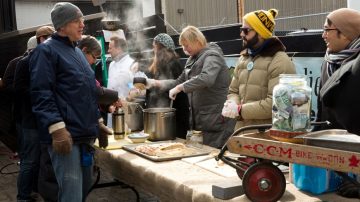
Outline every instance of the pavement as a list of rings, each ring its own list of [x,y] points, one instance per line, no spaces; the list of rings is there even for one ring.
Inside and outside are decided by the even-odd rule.
[[[15,202],[17,193],[17,178],[19,169],[19,165],[17,163],[19,160],[10,149],[8,149],[0,140],[0,202]],[[123,189],[119,186],[111,186],[113,187],[99,188],[95,189],[91,192],[87,198],[86,202],[136,202],[136,195],[132,190],[128,189]],[[160,202],[156,197],[144,192],[138,189],[140,196],[140,202]],[[103,170],[101,170],[101,177],[99,183],[105,183],[114,181],[110,174]],[[39,194],[34,194],[35,199],[36,197],[36,202],[42,202],[44,201]]]

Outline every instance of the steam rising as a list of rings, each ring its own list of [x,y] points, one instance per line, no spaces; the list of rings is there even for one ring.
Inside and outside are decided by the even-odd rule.
[[[143,62],[148,63],[147,59],[152,57],[152,38],[149,38],[144,35],[144,31],[148,28],[146,26],[147,22],[144,21],[142,11],[143,9],[142,4],[142,0],[134,0],[131,4],[117,3],[113,2],[109,8],[104,11],[108,14],[103,20],[119,20],[122,26],[121,26],[126,36],[130,54],[132,57],[138,61],[146,58]],[[149,64],[140,63],[138,69],[143,70],[147,69]],[[144,52],[148,54],[144,55]]]

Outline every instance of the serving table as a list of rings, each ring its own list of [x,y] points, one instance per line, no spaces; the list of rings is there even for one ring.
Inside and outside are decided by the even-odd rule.
[[[95,157],[97,165],[111,174],[115,178],[129,185],[158,197],[160,201],[180,201],[188,202],[192,201],[201,202],[224,201],[234,202],[245,201],[249,201],[245,195],[238,196],[229,200],[223,200],[212,197],[212,185],[222,183],[237,183],[241,180],[237,177],[236,170],[225,164],[219,165],[214,158],[209,159],[197,157],[192,157],[179,160],[166,161],[162,162],[154,162],[122,149],[116,149],[106,150],[97,148]],[[355,201],[352,199],[347,199],[339,196],[334,193],[329,193],[317,196],[311,195],[305,192],[299,191],[293,184],[287,183],[285,192],[280,201],[305,201],[309,202],[314,201]],[[121,144],[126,144],[131,142],[124,142]]]

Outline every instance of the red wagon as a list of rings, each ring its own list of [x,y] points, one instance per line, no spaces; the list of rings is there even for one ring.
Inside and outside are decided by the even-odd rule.
[[[355,142],[350,142],[339,144],[339,142],[330,138],[321,139],[320,136],[334,136],[346,137],[350,134],[343,130],[325,130],[320,132],[308,133],[297,138],[297,142],[301,144],[278,141],[270,137],[269,130],[272,124],[258,125],[243,127],[234,132],[215,159],[220,160],[236,169],[238,175],[242,180],[245,195],[252,201],[276,201],[281,198],[285,191],[286,187],[286,182],[285,177],[276,164],[293,163],[319,167],[344,172],[350,172],[360,174],[360,150],[359,143]],[[237,158],[224,156],[226,150],[236,154],[242,155]],[[259,133],[251,133],[240,135],[243,131],[258,129]]]

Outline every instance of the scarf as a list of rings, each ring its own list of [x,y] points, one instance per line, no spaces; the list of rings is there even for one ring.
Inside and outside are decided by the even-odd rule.
[[[341,65],[344,61],[355,53],[358,53],[360,50],[360,38],[356,38],[358,39],[354,39],[348,46],[348,48],[341,51],[337,53],[330,53],[327,51],[325,55],[325,60],[327,63],[327,73],[329,77],[338,69],[339,69]]]
[[[271,39],[266,39],[268,40],[265,40],[261,46],[256,49],[252,49],[250,47],[248,50],[248,54],[252,57],[254,57],[258,54],[269,44],[270,40]]]

